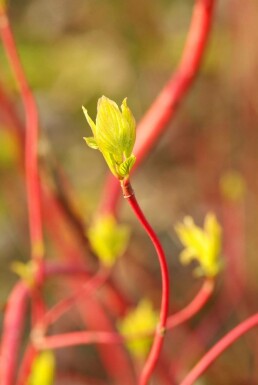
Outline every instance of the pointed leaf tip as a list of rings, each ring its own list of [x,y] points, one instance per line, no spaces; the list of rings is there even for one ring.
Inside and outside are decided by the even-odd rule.
[[[96,141],[94,137],[85,137],[83,138],[88,146],[93,149],[98,149],[98,146]]]
[[[95,136],[96,130],[96,126],[94,122],[90,117],[87,110],[83,105],[82,108],[82,109],[86,119],[89,125],[90,126],[94,136]]]

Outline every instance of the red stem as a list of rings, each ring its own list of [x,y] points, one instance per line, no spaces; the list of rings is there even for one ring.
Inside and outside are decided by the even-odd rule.
[[[41,329],[45,331],[47,328],[49,326],[55,322],[66,312],[74,305],[79,298],[85,297],[85,295],[89,295],[97,290],[100,286],[104,284],[109,275],[110,271],[106,270],[100,270],[83,285],[77,289],[75,293],[59,302],[54,306],[47,312],[46,312],[41,320],[40,319],[36,327]]]
[[[16,385],[24,385],[28,383],[28,379],[30,375],[32,368],[32,366],[38,354],[38,352],[34,346],[33,346],[30,342],[28,346],[27,346],[22,358],[22,362],[18,372],[17,380],[15,384]]]
[[[43,336],[36,336],[35,334],[34,343],[38,349],[58,349],[71,346],[89,344],[120,344],[124,342],[124,338],[116,333],[101,331],[93,332],[95,331],[86,331],[82,332],[74,332],[45,337]]]
[[[193,317],[194,315],[202,309],[209,299],[214,289],[214,280],[212,279],[206,279],[203,285],[200,290],[190,304],[189,304],[184,308],[180,311],[168,317],[167,322],[167,329],[173,328]]]
[[[83,266],[85,258],[85,250],[78,246],[78,243],[74,237],[71,239],[67,239],[69,235],[73,235],[72,231],[66,232],[67,221],[63,214],[62,207],[56,199],[55,201],[45,187],[43,197],[46,199],[45,203],[51,213],[51,218],[46,218],[50,233],[55,242],[55,243],[59,250],[60,256],[64,258],[67,262],[75,264],[78,266]],[[116,384],[124,383],[124,385],[130,385],[135,384],[135,377],[132,371],[132,366],[128,356],[126,353],[124,348],[120,346],[114,346],[112,349],[112,354],[110,354],[110,347],[103,345],[97,345],[104,366],[113,382]],[[78,307],[85,323],[89,329],[93,331],[100,330],[114,331],[113,323],[112,322],[107,315],[105,310],[100,302],[93,298],[87,296],[87,305],[79,303]],[[76,290],[80,288],[78,279],[75,279],[70,286],[71,288]]]
[[[4,319],[1,347],[0,366],[0,373],[1,385],[13,385],[16,373],[17,358],[24,322],[27,302],[29,294],[29,289],[22,281],[16,284],[9,297]]]
[[[169,307],[169,275],[166,257],[161,244],[156,234],[145,217],[140,207],[139,206],[130,184],[129,179],[121,183],[122,188],[123,192],[124,198],[126,198],[137,218],[140,223],[147,233],[153,244],[157,252],[158,258],[160,264],[162,280],[162,294],[160,316],[158,328],[156,330],[152,347],[146,362],[142,371],[139,384],[142,385],[146,385],[155,367],[159,357],[162,347],[165,333]]]
[[[47,337],[41,337],[39,344],[40,349],[56,349],[70,346],[95,343],[104,344],[121,344],[127,341],[132,340],[151,337],[154,333],[152,332],[136,334],[126,336],[122,336],[114,332],[92,331],[87,331],[85,332],[74,332]],[[207,279],[193,301],[182,310],[167,318],[166,329],[174,328],[192,317],[205,305],[214,289],[214,281],[211,279]],[[56,320],[56,316],[59,315],[59,307],[60,305],[62,310],[63,303],[68,299],[66,299],[58,304],[47,313],[46,317],[43,321],[44,326],[48,325]],[[98,276],[94,276],[92,282],[95,286],[95,279]],[[39,330],[44,332],[44,328]]]
[[[37,159],[38,127],[38,116],[37,107],[32,93],[26,79],[17,51],[11,28],[9,22],[8,17],[2,7],[0,10],[0,33],[3,45],[11,67],[15,78],[19,87],[25,112],[26,125],[25,148],[25,160],[26,180],[27,196],[29,216],[29,225],[32,253],[32,257],[36,259],[41,258],[43,254],[43,242],[42,225],[40,201],[39,186],[38,164]]]
[[[152,147],[156,144],[157,140],[165,130],[167,125],[172,119],[179,104],[183,99],[193,82],[198,72],[206,48],[212,21],[215,0],[196,0],[189,30],[181,61],[177,70],[172,76],[166,85],[162,90],[147,112],[139,123],[137,129],[137,135],[136,144],[134,150],[137,160],[133,170],[137,168],[149,152]],[[104,185],[102,199],[100,205],[100,211],[103,213],[115,213],[120,196],[120,191],[119,184],[114,176],[109,174]]]
[[[188,374],[184,380],[182,381],[180,385],[190,385],[194,384],[197,380],[208,368],[219,356],[239,338],[254,327],[258,325],[258,313],[257,313],[241,323],[227,334],[212,347],[203,357],[197,364]]]

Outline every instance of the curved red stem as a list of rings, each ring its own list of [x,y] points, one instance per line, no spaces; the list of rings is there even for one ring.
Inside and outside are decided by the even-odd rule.
[[[194,298],[186,307],[174,314],[168,317],[167,324],[167,329],[173,328],[186,321],[192,317],[198,312],[202,309],[209,299],[214,289],[214,280],[212,279],[206,279],[203,285],[200,290]]]
[[[152,147],[156,144],[157,140],[165,130],[168,123],[172,119],[179,104],[189,90],[198,72],[206,48],[212,21],[215,0],[196,0],[188,35],[181,60],[177,70],[170,79],[139,123],[137,129],[137,137],[134,152],[137,160],[133,170],[136,170],[139,165],[149,152]],[[100,213],[115,213],[120,196],[120,191],[119,184],[113,175],[108,174],[103,190],[102,199],[100,203]]]
[[[142,385],[146,385],[155,367],[159,357],[162,348],[166,326],[168,314],[169,306],[169,275],[168,268],[164,251],[160,242],[156,234],[150,225],[143,213],[137,201],[132,189],[129,180],[121,182],[124,196],[127,200],[141,225],[145,230],[152,242],[154,246],[157,253],[161,271],[162,281],[162,294],[160,315],[159,324],[154,336],[154,339],[152,347],[146,362],[142,371],[139,384]]]

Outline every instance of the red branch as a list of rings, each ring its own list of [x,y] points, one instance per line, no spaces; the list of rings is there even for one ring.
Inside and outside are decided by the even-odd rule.
[[[38,168],[37,155],[38,129],[38,116],[37,107],[32,93],[27,82],[17,51],[15,43],[7,15],[3,9],[0,9],[0,33],[3,45],[15,78],[19,87],[25,112],[26,125],[25,148],[25,162],[26,178],[27,196],[29,216],[29,223],[31,243],[32,253],[32,257],[37,259],[42,257],[43,251],[43,244],[42,225],[40,201]]]
[[[1,385],[12,385],[16,374],[16,369],[17,359],[23,327],[28,296],[29,296],[29,289],[23,282],[19,282],[14,288],[11,293],[8,300],[7,308],[5,313],[2,338],[1,347],[1,352],[0,375],[0,379]]]
[[[169,306],[169,275],[168,268],[164,251],[160,242],[156,234],[145,217],[140,207],[139,206],[129,181],[123,181],[121,185],[122,187],[124,198],[126,198],[141,225],[145,230],[152,242],[157,254],[160,266],[162,279],[162,294],[160,315],[159,324],[154,336],[152,347],[146,362],[142,371],[139,384],[142,385],[146,385],[156,365],[162,348],[166,326],[168,314]]]
[[[146,156],[165,130],[167,125],[172,119],[179,104],[183,99],[193,82],[197,74],[206,48],[212,21],[215,0],[196,0],[188,35],[180,64],[176,72],[170,79],[139,123],[137,129],[137,135],[136,144],[134,150],[137,160],[133,170],[135,170]],[[113,175],[109,174],[106,180],[100,205],[100,212],[104,213],[115,213],[120,195],[120,189],[119,184]]]
[[[174,314],[169,317],[168,316],[167,325],[167,329],[173,328],[193,317],[194,315],[202,309],[209,299],[214,289],[214,280],[212,279],[208,279],[206,280],[205,280],[203,285],[200,290],[195,297],[186,307]]]
[[[76,292],[60,301],[44,314],[44,316],[38,322],[38,326],[35,328],[39,328],[45,331],[49,326],[55,322],[74,305],[80,298],[84,298],[89,295],[96,292],[98,288],[102,286],[108,278],[110,271],[101,269],[92,277],[77,289]]]
[[[258,313],[257,313],[241,323],[227,334],[212,347],[188,374],[184,380],[182,381],[180,385],[193,385],[197,380],[208,368],[223,352],[235,342],[244,334],[250,330],[254,327],[258,325]]]
[[[58,349],[71,346],[93,344],[120,344],[124,342],[124,338],[116,333],[101,331],[85,331],[83,332],[74,332],[62,334],[55,335],[46,337],[39,337],[35,336],[34,343],[39,349]]]

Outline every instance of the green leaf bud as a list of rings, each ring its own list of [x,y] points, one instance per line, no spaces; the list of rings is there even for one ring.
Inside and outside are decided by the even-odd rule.
[[[127,99],[122,100],[121,111],[117,104],[113,101],[104,96],[102,96],[98,101],[96,121],[96,125],[89,116],[87,111],[83,106],[83,111],[85,115],[86,119],[92,130],[93,137],[88,138],[84,138],[89,147],[100,150],[102,153],[111,171],[118,179],[122,180],[128,176],[136,159],[132,152],[136,137],[136,125],[135,120],[130,110],[127,105]]]
[[[88,229],[88,236],[91,246],[93,250],[96,254],[101,262],[107,267],[111,267],[116,261],[124,252],[128,244],[129,236],[129,230],[127,226],[122,225],[118,225],[114,217],[112,216],[106,216],[97,219],[92,226]]]
[[[157,312],[153,308],[151,303],[148,299],[144,299],[139,302],[136,308],[132,309],[123,319],[118,322],[118,328],[120,332],[125,338],[139,334],[142,334],[154,332],[158,323],[158,316]],[[127,342],[127,346],[130,351],[135,357],[140,358],[145,358],[151,346],[152,338],[144,336],[143,338],[142,336],[138,339],[134,339]]]
[[[217,275],[221,269],[222,265],[220,257],[221,249],[221,228],[214,214],[208,213],[205,219],[204,230],[196,225],[191,217],[186,217],[182,223],[176,225],[175,229],[180,240],[184,246],[184,248],[180,255],[181,263],[187,264],[194,260],[199,262],[200,266],[195,269],[196,275],[200,276],[213,277]]]

